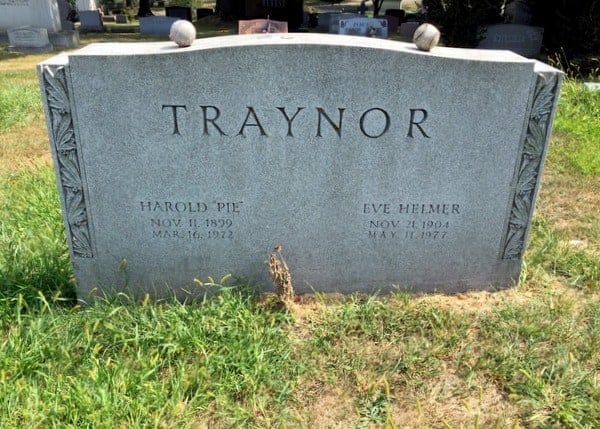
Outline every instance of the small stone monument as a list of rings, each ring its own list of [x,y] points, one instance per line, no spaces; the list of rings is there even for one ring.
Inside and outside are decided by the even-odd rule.
[[[79,36],[76,30],[69,29],[63,29],[58,0],[5,0],[0,2],[0,32],[8,32],[13,29],[29,28],[29,36],[20,30],[17,35],[13,34],[11,46],[19,50],[27,49],[25,38],[29,37],[34,46],[29,46],[33,52],[39,52],[39,49],[51,49],[52,45],[67,47],[76,47],[79,43]],[[50,43],[43,48],[38,45],[47,38]],[[43,31],[33,34],[34,29],[41,29],[47,31],[43,37]]]
[[[382,39],[386,39],[388,36],[388,23],[387,19],[365,18],[354,18],[350,19],[343,19],[339,21],[339,28],[338,30],[339,34],[360,36],[373,37]]]
[[[26,27],[13,28],[8,30],[8,34],[9,44],[8,48],[10,52],[37,53],[49,52],[53,50],[53,45],[50,43],[47,30],[43,28]]]

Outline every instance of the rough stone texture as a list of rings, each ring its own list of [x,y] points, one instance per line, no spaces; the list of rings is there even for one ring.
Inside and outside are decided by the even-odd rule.
[[[497,24],[486,27],[485,37],[478,45],[479,49],[510,50],[520,55],[532,58],[539,55],[543,38],[543,28],[514,24]]]
[[[229,273],[268,285],[267,255],[280,244],[297,291],[389,291],[394,285],[420,291],[506,288],[518,280],[561,78],[559,71],[506,51],[465,50],[440,47],[429,53],[418,51],[412,44],[360,37],[314,34],[232,36],[198,40],[189,48],[179,49],[172,43],[99,44],[47,60],[38,67],[79,297],[86,301],[92,288],[127,290],[137,295],[202,294],[193,278],[219,277]],[[370,79],[376,64],[378,80]]]
[[[44,28],[49,32],[57,32],[61,30],[61,24],[59,8],[56,0],[4,0],[0,2],[0,30],[28,26],[40,28]]]
[[[45,28],[23,27],[8,29],[8,36],[9,44],[8,49],[12,52],[37,53],[49,52],[53,50],[53,45],[50,43],[47,30]]]

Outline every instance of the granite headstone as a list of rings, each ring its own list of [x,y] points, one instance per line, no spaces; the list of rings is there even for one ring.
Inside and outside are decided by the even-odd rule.
[[[83,32],[103,32],[105,30],[101,13],[97,10],[87,10],[79,12],[80,24],[80,30]]]
[[[317,34],[263,34],[200,39],[184,50],[169,42],[92,44],[80,50],[48,59],[38,67],[66,230],[80,300],[88,300],[93,289],[128,291],[136,296],[201,295],[205,290],[194,284],[194,278],[219,277],[229,273],[269,286],[266,262],[274,246],[281,245],[297,292],[389,291],[397,286],[412,290],[454,292],[508,287],[518,281],[562,77],[558,70],[507,51],[468,50],[439,47],[431,52],[420,52],[411,44],[361,37]],[[377,63],[377,80],[369,79]]]
[[[61,31],[61,24],[59,8],[56,0],[0,0],[0,29],[5,29],[29,26],[37,28],[45,28],[48,33]]]
[[[8,30],[8,34],[9,44],[8,48],[10,52],[38,53],[49,52],[53,50],[53,45],[50,43],[47,30],[44,28],[25,27],[12,28]]]
[[[25,52],[27,48],[31,48],[30,52],[41,52],[38,44],[40,35],[45,31],[46,36],[40,36],[49,39],[50,46],[55,45],[67,47],[75,47],[79,45],[79,33],[73,29],[72,24],[65,20],[68,6],[63,0],[0,0],[0,33],[4,40],[4,34],[9,32],[9,30],[21,28],[41,29],[37,36],[31,33],[32,41],[36,46],[25,46],[18,42],[10,45]],[[26,40],[13,35],[13,42],[15,37],[19,38],[22,43]]]
[[[479,49],[510,50],[520,55],[532,58],[538,56],[542,45],[544,28],[540,27],[536,27],[516,24],[496,24],[485,27],[484,37],[478,45]]]
[[[372,18],[353,18],[349,19],[343,19],[339,21],[338,34],[349,35],[373,37],[385,39],[388,37],[388,21],[384,18],[380,19]]]
[[[173,23],[180,19],[175,17],[159,16],[150,16],[146,17],[139,17],[140,29],[141,34],[161,36],[160,35],[168,36],[170,34],[170,30]]]

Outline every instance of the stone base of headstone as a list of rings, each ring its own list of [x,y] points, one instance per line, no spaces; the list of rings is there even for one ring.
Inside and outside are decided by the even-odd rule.
[[[64,30],[60,32],[53,32],[48,34],[50,42],[55,46],[70,48],[76,47],[80,45],[80,39],[78,30]]]
[[[153,16],[149,17],[139,17],[140,27],[140,33],[148,35],[169,35],[171,26],[175,21],[179,20],[179,18],[162,16]]]
[[[54,48],[49,39],[47,29],[43,28],[25,27],[19,27],[8,30],[8,36],[9,44],[8,48],[9,52],[38,53],[51,52]]]

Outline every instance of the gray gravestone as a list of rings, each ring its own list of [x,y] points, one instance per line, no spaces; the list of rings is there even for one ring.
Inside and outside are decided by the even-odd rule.
[[[328,32],[332,34],[338,34],[339,32],[340,20],[345,19],[358,18],[362,16],[355,13],[335,13],[330,15]]]
[[[61,22],[57,0],[0,0],[0,29],[5,29],[29,26],[39,28],[44,28],[49,32],[57,32],[61,30]]]
[[[509,52],[438,48],[429,53],[416,50],[412,44],[377,39],[318,34],[264,34],[202,39],[183,49],[170,42],[93,44],[79,51],[54,57],[38,65],[71,255],[80,298],[85,300],[92,288],[126,290],[137,296],[202,293],[193,278],[219,277],[229,273],[269,285],[265,261],[275,245],[281,245],[297,291],[388,291],[396,285],[418,291],[458,291],[507,287],[518,280],[561,80],[560,71]],[[377,63],[377,85],[368,79]]]
[[[46,52],[37,45],[40,40],[39,37],[48,38],[50,46],[43,49],[52,49],[52,45],[56,45],[68,47],[76,47],[79,43],[79,35],[72,27],[72,23],[66,21],[66,9],[68,5],[62,0],[0,0],[0,33],[8,32],[12,29],[24,28],[45,30],[46,36],[41,35],[43,31],[37,35],[32,33],[28,36],[23,33],[12,38],[17,37],[17,45],[10,44],[23,52]],[[30,37],[35,46],[30,46],[31,50],[27,51],[28,46],[21,46],[22,37]]]
[[[497,24],[486,27],[485,35],[484,39],[479,43],[478,48],[483,49],[510,50],[520,55],[532,58],[538,56],[541,49],[543,37],[543,28],[514,24]]]
[[[354,18],[352,19],[344,19],[339,21],[339,27],[338,32],[339,34],[361,36],[373,37],[385,39],[388,37],[388,23],[387,19],[365,18]]]
[[[58,7],[61,26],[62,30],[66,30],[73,31],[74,29],[74,23],[68,20],[67,18],[71,9],[71,7],[67,0],[58,0],[57,3]]]
[[[170,30],[173,23],[179,20],[179,18],[162,16],[152,16],[148,17],[139,17],[140,27],[140,33],[150,35],[164,35],[168,36],[170,34]]]
[[[53,45],[50,43],[47,30],[45,28],[23,27],[8,29],[8,36],[9,44],[8,48],[10,52],[38,53],[49,52],[53,50]]]
[[[83,11],[79,11],[80,25],[80,30],[86,32],[102,32],[105,30],[104,28],[102,16],[99,11],[95,10],[85,10]]]

